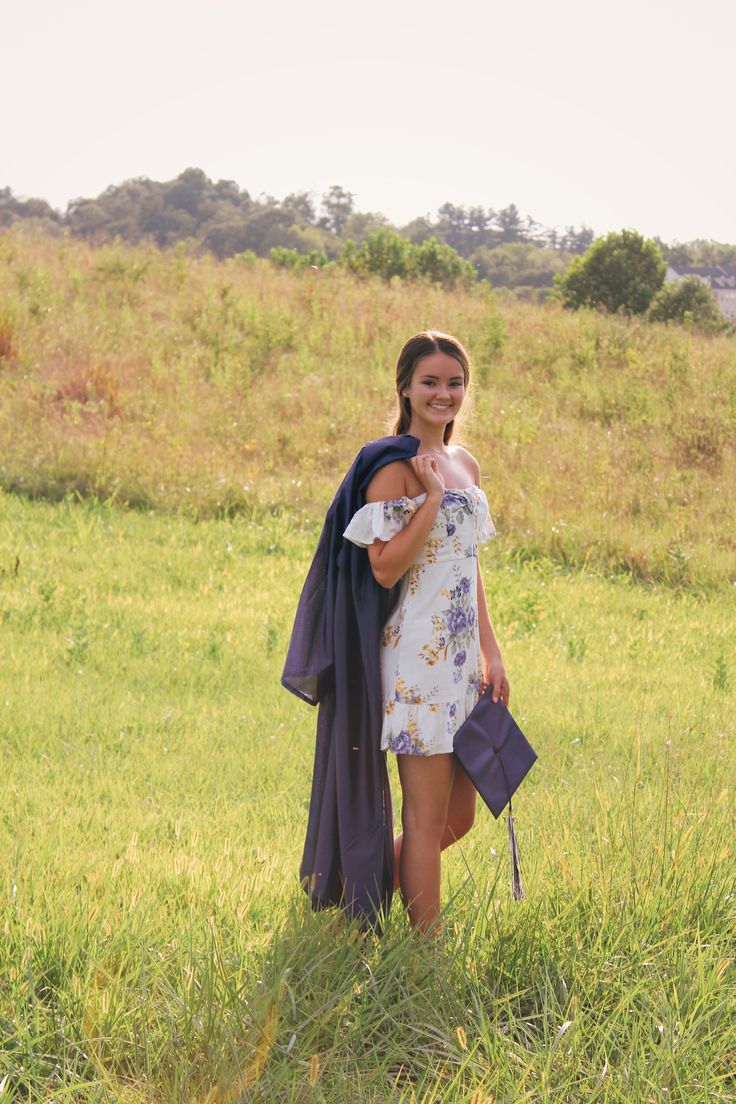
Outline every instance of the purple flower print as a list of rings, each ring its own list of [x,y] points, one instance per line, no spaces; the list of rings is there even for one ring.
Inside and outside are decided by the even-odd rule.
[[[456,655],[454,659],[454,665],[459,668],[465,663],[466,659],[466,654],[465,650],[460,650]]]
[[[460,589],[463,594],[467,594],[470,589],[470,579],[467,577],[462,577],[460,581]]]
[[[454,718],[456,714],[457,708],[457,703],[453,702],[450,706],[449,711],[449,716]]]
[[[469,628],[473,626],[475,622],[475,610],[471,607],[468,611],[468,622]]]
[[[408,730],[402,730],[396,735],[391,735],[389,740],[391,749],[394,753],[406,753],[410,751],[411,747],[411,739]]]
[[[465,610],[459,607],[454,607],[449,612],[446,623],[448,631],[453,635],[461,633],[467,628],[468,620]]]
[[[456,526],[452,523],[448,523],[446,526],[447,537],[452,536],[456,530]]]
[[[450,491],[446,491],[443,497],[443,506],[464,505],[465,503],[465,496],[461,493]]]

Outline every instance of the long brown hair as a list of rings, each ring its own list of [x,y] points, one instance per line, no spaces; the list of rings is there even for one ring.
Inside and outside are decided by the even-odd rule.
[[[396,388],[398,400],[398,418],[393,429],[393,435],[407,433],[411,420],[411,402],[403,393],[410,384],[417,362],[423,357],[436,352],[442,352],[456,359],[462,368],[465,388],[467,389],[470,377],[470,364],[468,355],[459,340],[443,332],[434,330],[424,330],[414,335],[405,342],[399,355],[396,367]],[[454,418],[445,427],[443,437],[444,444],[448,444],[452,436],[454,425]]]

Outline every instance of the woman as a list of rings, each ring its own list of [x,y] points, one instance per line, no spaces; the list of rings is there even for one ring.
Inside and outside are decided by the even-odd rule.
[[[384,626],[381,643],[383,714],[381,749],[396,753],[402,792],[402,833],[395,841],[395,888],[400,888],[412,925],[426,931],[434,927],[440,910],[440,852],[471,829],[477,791],[453,754],[453,735],[488,685],[508,705],[509,685],[489,615],[481,576],[477,568],[476,544],[495,535],[481,483],[479,464],[465,448],[448,444],[469,383],[469,359],[459,340],[436,331],[425,331],[409,339],[401,350],[395,374],[400,414],[393,433],[407,433],[420,440],[416,456],[386,464],[372,477],[366,492],[366,504],[354,515],[343,536],[366,548],[374,578],[386,589],[401,583],[397,606]]]
[[[400,413],[392,435],[369,442],[359,451],[330,505],[298,607],[281,683],[308,703],[320,705],[307,833],[299,875],[315,909],[337,906],[379,930],[390,906],[393,889],[400,886],[412,925],[426,931],[435,928],[439,909],[440,851],[468,831],[474,818],[475,789],[451,752],[454,733],[488,685],[508,704],[509,688],[477,568],[476,545],[494,535],[477,463],[467,450],[448,444],[469,383],[469,358],[458,340],[437,331],[423,331],[405,342],[395,371]],[[403,834],[395,839],[385,751],[396,753],[403,794]]]

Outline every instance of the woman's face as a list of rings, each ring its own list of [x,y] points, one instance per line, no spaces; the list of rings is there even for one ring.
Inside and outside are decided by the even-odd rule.
[[[432,425],[444,425],[455,417],[461,406],[465,395],[465,386],[462,366],[455,358],[441,351],[437,351],[421,358],[415,365],[410,385],[404,392],[410,399],[412,415]]]

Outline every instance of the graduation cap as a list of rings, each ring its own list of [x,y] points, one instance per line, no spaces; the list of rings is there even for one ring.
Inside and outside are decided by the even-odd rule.
[[[517,901],[525,897],[521,876],[519,853],[515,835],[511,798],[538,757],[502,700],[493,701],[493,687],[489,686],[455,734],[453,744],[456,756],[495,818],[499,817],[505,806],[509,806],[508,820],[512,875],[512,894]]]

